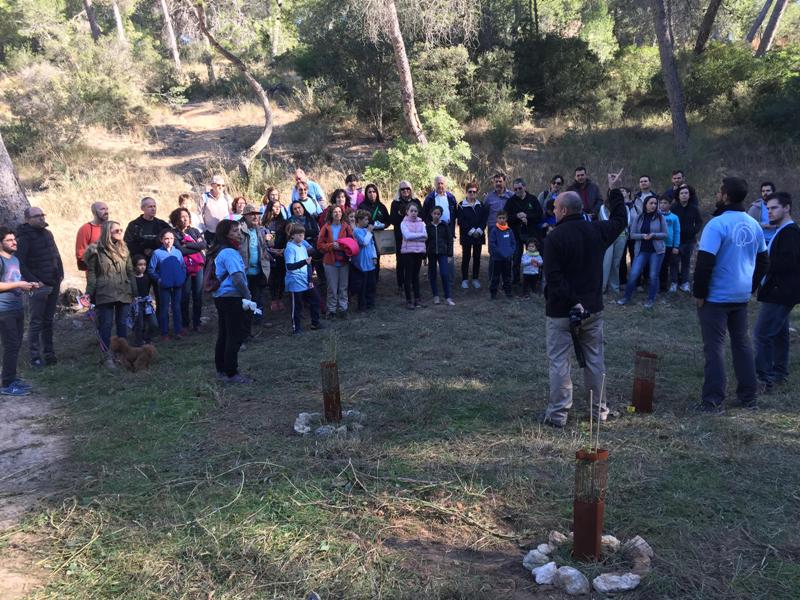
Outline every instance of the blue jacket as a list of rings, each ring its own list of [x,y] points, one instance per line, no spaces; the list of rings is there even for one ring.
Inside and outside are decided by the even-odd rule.
[[[173,246],[168,252],[163,246],[154,251],[149,261],[148,272],[152,279],[156,281],[158,286],[166,288],[181,287],[185,283],[186,277],[186,268],[182,252]]]
[[[372,233],[368,229],[355,227],[354,230],[354,236],[359,246],[359,253],[351,260],[351,264],[357,269],[362,272],[367,272],[377,269],[374,261],[377,257],[377,254]]]
[[[679,217],[675,213],[671,212],[668,214],[662,214],[666,220],[667,228],[667,236],[665,242],[666,248],[674,248],[679,246],[681,242],[680,223]]]
[[[489,252],[492,260],[505,259],[512,259],[516,248],[516,242],[512,231],[510,227],[503,232],[495,226],[490,229],[489,238]]]
[[[286,266],[285,285],[286,292],[303,292],[308,290],[310,286],[311,268],[306,261],[309,256],[308,250],[313,248],[309,243],[304,240],[299,245],[292,241],[289,241],[284,251],[284,258]]]

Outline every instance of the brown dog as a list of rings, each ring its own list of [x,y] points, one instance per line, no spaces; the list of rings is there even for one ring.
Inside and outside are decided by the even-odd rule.
[[[120,338],[115,336],[111,338],[110,350],[115,354],[115,359],[128,370],[134,372],[148,368],[156,356],[156,348],[151,344],[146,344],[141,347],[131,347],[125,338]]]

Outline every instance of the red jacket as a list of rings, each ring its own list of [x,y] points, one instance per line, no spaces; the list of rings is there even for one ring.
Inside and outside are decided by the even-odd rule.
[[[84,254],[87,247],[91,244],[95,243],[99,240],[102,228],[102,225],[95,225],[91,221],[81,226],[77,232],[76,241],[76,257],[78,269],[85,272],[87,268],[83,260]]]
[[[347,258],[342,250],[334,250],[333,243],[334,241],[331,227],[331,223],[327,223],[322,227],[317,240],[317,249],[324,254],[323,259],[323,264],[330,265],[334,265],[338,260],[341,264],[347,262]],[[339,238],[354,238],[352,229],[349,224],[342,222],[338,240]]]

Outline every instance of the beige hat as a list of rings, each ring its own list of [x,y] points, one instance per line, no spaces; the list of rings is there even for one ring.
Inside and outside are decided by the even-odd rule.
[[[258,208],[251,204],[246,204],[243,210],[242,215],[245,215],[254,213],[256,214],[260,214],[260,212]]]
[[[221,175],[213,175],[210,184],[225,185],[225,180],[223,176]]]

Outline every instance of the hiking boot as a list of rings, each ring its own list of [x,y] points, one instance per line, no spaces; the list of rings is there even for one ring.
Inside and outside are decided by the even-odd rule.
[[[720,405],[719,406],[708,403],[702,402],[695,406],[695,411],[699,413],[713,415],[721,415],[725,413],[724,407]]]
[[[0,394],[8,396],[28,396],[31,392],[30,388],[21,387],[15,383],[17,382],[13,382],[5,387],[0,388]]]

